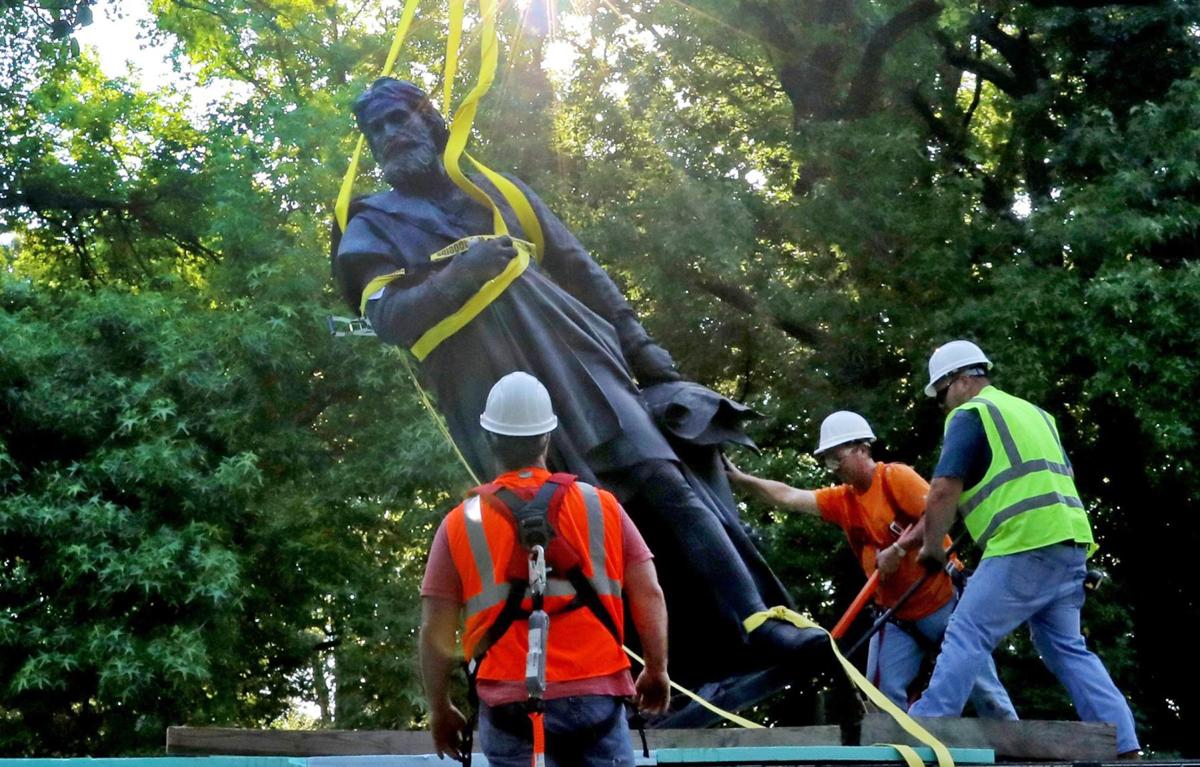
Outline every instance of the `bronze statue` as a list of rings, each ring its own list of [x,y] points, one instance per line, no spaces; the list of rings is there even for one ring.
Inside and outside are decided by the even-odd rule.
[[[567,228],[528,187],[512,178],[532,204],[543,231],[545,246],[541,263],[533,263],[474,319],[432,350],[421,364],[421,378],[431,390],[456,442],[479,477],[489,475],[488,454],[478,419],[491,385],[517,369],[533,374],[550,390],[561,425],[554,433],[550,454],[551,470],[570,472],[615,493],[654,551],[669,606],[672,678],[707,689],[733,707],[756,700],[785,681],[828,665],[828,644],[821,633],[773,620],[747,636],[741,621],[755,612],[791,601],[741,524],[719,459],[721,440],[748,441],[737,424],[748,410],[698,385],[681,381],[670,354],[649,336],[614,283]],[[357,310],[365,287],[373,278],[403,269],[404,274],[370,296],[365,312],[381,340],[409,348],[424,332],[461,306],[517,254],[510,239],[480,240],[449,260],[430,261],[430,255],[467,236],[493,233],[492,212],[453,184],[440,160],[447,140],[446,124],[422,90],[407,82],[382,77],[354,103],[354,114],[392,190],[353,201],[346,230],[335,246],[333,270],[344,299]],[[519,223],[494,186],[479,177],[474,182],[500,205],[510,232],[524,237]],[[703,721],[702,717],[677,719],[672,724]],[[654,423],[652,406],[666,429]]]

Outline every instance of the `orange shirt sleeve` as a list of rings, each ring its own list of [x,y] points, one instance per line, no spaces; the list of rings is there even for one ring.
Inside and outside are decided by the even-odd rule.
[[[818,489],[814,493],[819,513],[822,519],[845,529],[848,524],[847,495],[851,489],[846,484],[832,487]]]
[[[904,464],[892,463],[887,468],[886,479],[894,497],[902,512],[910,517],[914,521],[919,520],[924,514],[929,485],[914,469]]]

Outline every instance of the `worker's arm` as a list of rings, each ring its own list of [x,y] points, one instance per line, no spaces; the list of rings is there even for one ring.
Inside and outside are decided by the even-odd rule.
[[[804,513],[815,515],[820,514],[816,499],[816,495],[813,491],[796,488],[781,482],[766,479],[744,473],[726,459],[725,464],[727,475],[732,482],[749,490],[755,497],[779,507]]]
[[[423,596],[419,645],[421,671],[430,717],[430,729],[438,756],[448,755],[455,759],[461,759],[462,732],[468,727],[465,717],[450,701],[449,684],[455,661],[454,645],[460,610],[458,603],[447,599]]]
[[[947,560],[944,539],[954,523],[959,498],[963,488],[962,479],[953,477],[936,477],[931,484],[927,499],[924,517],[923,545],[919,555],[919,560],[931,568],[944,566]]]
[[[635,630],[642,645],[645,664],[636,681],[637,703],[639,709],[651,714],[665,713],[670,701],[670,689],[667,671],[667,614],[664,596],[658,581],[653,559],[648,559],[641,562],[630,564],[625,569],[624,588]]]
[[[594,312],[608,321],[616,329],[622,353],[642,388],[658,382],[678,380],[680,376],[669,353],[653,339],[641,324],[619,288],[567,227],[529,187],[514,177],[509,177],[527,196],[541,226],[545,243],[545,251],[541,264],[555,282]]]

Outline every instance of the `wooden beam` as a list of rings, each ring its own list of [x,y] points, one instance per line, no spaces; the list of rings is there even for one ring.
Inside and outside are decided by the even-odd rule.
[[[1024,760],[1047,761],[1114,761],[1117,755],[1116,731],[1113,725],[1086,722],[1030,720],[1012,721],[972,718],[919,718],[918,722],[950,748],[993,748],[997,758],[1011,761]],[[862,743],[901,743],[920,745],[917,741],[907,734],[887,714],[873,713],[863,718]]]
[[[166,749],[168,754],[198,754],[305,756],[388,754],[408,755],[433,753],[432,741],[427,731],[355,731],[333,730],[303,731],[191,727],[168,727]],[[835,725],[807,727],[785,727],[758,729],[646,729],[647,744],[650,749],[837,745],[840,741],[839,728]],[[635,730],[631,735],[635,750],[640,751],[642,741]]]
[[[195,754],[302,756],[364,755],[375,754],[430,754],[434,752],[432,739],[428,731],[360,731],[338,730],[299,731],[283,730],[256,730],[229,728],[188,727],[173,726],[167,729],[166,750],[168,754]]]
[[[431,736],[425,731],[303,731],[170,727],[167,732],[167,754],[200,754],[306,756],[389,754],[408,755],[433,753]],[[994,749],[997,759],[1045,761],[1112,761],[1117,757],[1115,727],[1094,723],[1031,720],[1021,721],[946,718],[920,720],[921,724],[950,748]],[[690,748],[719,748],[838,745],[841,741],[837,725],[808,727],[784,727],[761,729],[646,730],[649,749]],[[885,714],[871,713],[863,721],[862,743],[906,743],[920,746]],[[636,731],[632,735],[635,751],[640,753],[641,743]]]

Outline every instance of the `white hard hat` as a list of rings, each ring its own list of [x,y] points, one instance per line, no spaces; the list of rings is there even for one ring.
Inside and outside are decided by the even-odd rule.
[[[876,438],[870,426],[864,417],[851,411],[836,411],[825,418],[821,424],[819,444],[815,452],[818,455],[835,447],[852,442],[867,441],[874,441]]]
[[[992,369],[992,363],[978,346],[970,341],[962,340],[954,340],[943,345],[936,349],[929,359],[928,367],[930,379],[923,393],[932,398],[936,393],[934,386],[938,381],[949,373],[975,365],[984,365],[986,370]]]
[[[490,390],[484,411],[480,417],[480,425],[489,432],[507,436],[535,436],[547,433],[557,428],[558,420],[553,410],[549,393],[543,384],[530,374],[518,371],[502,377]]]

